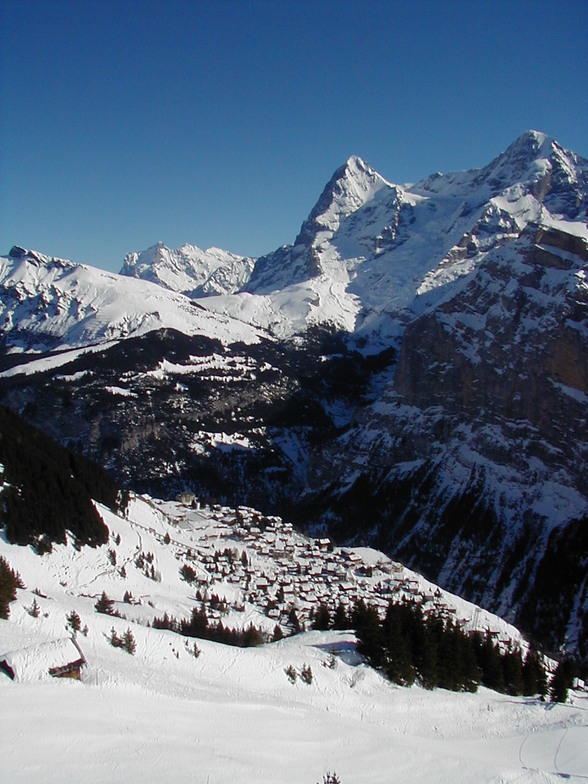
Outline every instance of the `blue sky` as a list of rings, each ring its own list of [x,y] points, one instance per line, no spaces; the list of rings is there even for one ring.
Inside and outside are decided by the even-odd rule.
[[[204,248],[212,245],[255,257],[292,241],[334,170],[352,154],[360,155],[387,179],[399,183],[418,180],[433,172],[483,166],[529,127],[544,131],[568,148],[588,157],[588,4],[583,0],[532,1],[372,0],[297,0],[138,1],[128,0],[4,0],[0,9],[0,254],[15,244],[117,271],[127,251],[144,249],[159,240],[173,248],[189,242]]]

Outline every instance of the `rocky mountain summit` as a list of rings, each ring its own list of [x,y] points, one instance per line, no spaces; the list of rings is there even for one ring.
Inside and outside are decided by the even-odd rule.
[[[129,487],[168,497],[187,489],[224,503],[243,503],[290,518],[313,532],[328,532],[340,542],[372,543],[455,592],[519,621],[552,648],[564,644],[588,656],[587,520],[588,286],[588,161],[543,134],[529,130],[484,168],[431,176],[415,185],[393,185],[354,155],[335,172],[294,241],[257,260],[187,245],[172,251],[161,245],[128,256],[119,276],[16,248],[0,261],[0,316],[4,330],[0,400],[59,438],[98,459]]]
[[[166,248],[161,241],[154,246],[142,252],[128,253],[119,274],[151,281],[173,291],[180,292],[192,298],[202,297],[217,294],[231,294],[236,292],[246,284],[249,279],[255,263],[254,259],[240,256],[217,248],[210,248],[204,251],[193,245],[187,244],[176,250]]]

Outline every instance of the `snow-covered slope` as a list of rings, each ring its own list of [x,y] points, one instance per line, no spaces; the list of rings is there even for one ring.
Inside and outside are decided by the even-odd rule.
[[[120,274],[127,276],[145,279],[159,284],[170,290],[182,293],[192,298],[218,294],[232,294],[244,286],[250,277],[254,264],[254,259],[239,256],[217,248],[201,249],[196,246],[187,244],[176,250],[166,247],[160,242],[144,251],[129,253],[125,259]]]
[[[259,334],[256,329],[230,318],[208,312],[180,293],[169,291],[154,283],[114,274],[83,265],[14,247],[9,256],[0,257],[0,316],[6,349],[23,351],[45,351],[53,349],[77,348],[139,335],[162,328],[176,329],[190,335],[205,335],[216,338],[225,344],[237,341],[256,342]]]
[[[311,543],[274,518],[264,533],[247,540],[247,529],[256,522],[253,510],[243,510],[239,526],[233,509],[196,509],[134,497],[123,519],[100,507],[112,537],[103,548],[78,550],[61,544],[42,557],[0,539],[0,553],[20,574],[26,586],[10,606],[10,619],[0,621],[0,654],[17,651],[10,661],[27,660],[30,666],[14,682],[0,671],[3,758],[2,773],[11,782],[82,780],[89,782],[167,782],[194,770],[197,781],[224,782],[321,782],[328,771],[336,772],[342,783],[387,784],[392,771],[413,784],[451,781],[460,784],[523,780],[531,784],[556,783],[562,776],[580,783],[587,769],[588,705],[585,694],[575,691],[567,705],[551,705],[534,699],[505,697],[481,688],[477,695],[394,687],[361,661],[351,632],[309,632],[256,648],[238,649],[199,639],[195,658],[193,641],[145,624],[165,612],[183,617],[195,605],[195,588],[205,580],[208,593],[225,597],[230,608],[222,622],[242,627],[252,621],[271,627],[276,622],[265,615],[261,597],[271,576],[281,573],[277,556],[265,551],[271,539],[298,549]],[[381,580],[393,576],[412,591],[432,592],[433,586],[373,550],[355,550],[349,578],[368,596],[378,597]],[[68,637],[66,617],[77,612],[81,628],[76,640],[86,660],[81,683],[50,679],[47,673],[57,641]],[[517,631],[499,619],[443,592],[440,599],[471,624],[495,630],[505,640],[520,641]],[[252,578],[233,581],[241,562],[238,557],[231,573],[224,549],[247,552]],[[133,655],[110,645],[113,628],[120,637],[129,628],[137,646]],[[94,604],[103,591],[116,601],[114,607],[123,617],[95,613]],[[285,671],[290,666],[298,673],[310,666],[313,682],[290,681]],[[182,581],[178,569],[187,562],[196,569],[198,584]],[[338,556],[311,547],[316,564]],[[248,598],[257,582],[261,600],[253,604]],[[361,565],[372,567],[372,577],[359,577]],[[324,578],[310,576],[318,588]]]

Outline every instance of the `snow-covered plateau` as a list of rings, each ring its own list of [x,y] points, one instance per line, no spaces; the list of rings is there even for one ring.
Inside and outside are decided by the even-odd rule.
[[[165,782],[180,778],[204,784],[238,782],[319,782],[334,772],[342,783],[382,784],[401,780],[412,784],[528,782],[584,781],[588,774],[588,698],[584,692],[573,691],[566,705],[504,696],[482,688],[475,695],[393,686],[361,660],[351,631],[309,631],[258,647],[242,649],[197,639],[198,656],[194,656],[194,642],[169,631],[147,627],[147,622],[164,613],[186,615],[194,603],[195,584],[227,600],[226,625],[275,624],[262,611],[264,591],[283,573],[276,551],[295,553],[307,576],[322,568],[312,580],[316,592],[324,585],[322,569],[330,563],[346,564],[348,582],[367,599],[379,599],[382,586],[394,580],[395,590],[429,595],[435,587],[379,552],[364,548],[326,551],[321,542],[303,537],[278,518],[264,520],[264,532],[257,531],[259,516],[249,509],[210,508],[132,497],[124,517],[98,507],[111,533],[108,543],[96,549],[59,545],[43,556],[0,539],[0,554],[18,571],[26,587],[11,604],[9,620],[0,620],[0,660],[8,658],[16,669],[14,681],[0,671],[1,767],[3,780],[12,782]],[[80,620],[76,641],[85,659],[80,681],[50,678],[48,671],[55,659],[55,641],[70,637],[67,618],[75,610]],[[522,642],[518,632],[500,619],[440,590],[436,598],[468,625],[491,630],[505,641]],[[110,644],[113,627],[120,636],[129,628],[137,645],[133,655]],[[122,617],[96,613],[94,606],[103,591],[115,600],[114,608]],[[188,583],[180,577],[181,564],[192,563],[198,583]],[[231,548],[238,554],[232,573],[225,558],[206,558]],[[141,553],[148,555],[157,575],[155,581],[136,561]],[[251,579],[234,579],[244,552]],[[307,683],[298,675],[309,667],[312,680]],[[300,585],[294,600],[303,613]],[[371,566],[370,577],[362,575],[361,566]],[[292,681],[285,672],[290,667],[298,674]]]

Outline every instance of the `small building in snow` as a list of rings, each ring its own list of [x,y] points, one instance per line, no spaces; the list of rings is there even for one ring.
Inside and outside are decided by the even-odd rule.
[[[86,664],[86,660],[76,640],[72,638],[64,638],[13,651],[0,655],[0,670],[13,680],[18,681],[30,681],[41,680],[49,676],[54,677],[70,678],[80,680],[82,667]]]

